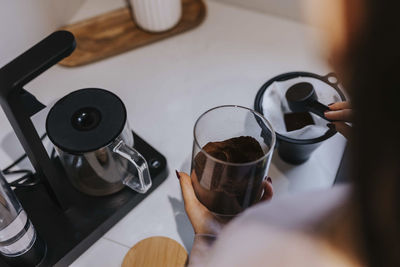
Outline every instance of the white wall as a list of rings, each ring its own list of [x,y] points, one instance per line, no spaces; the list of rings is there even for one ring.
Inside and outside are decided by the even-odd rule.
[[[214,0],[217,1],[224,2],[233,4],[259,11],[273,14],[300,21],[303,21],[302,7],[305,0]]]
[[[84,0],[0,0],[0,68],[4,65],[61,26],[63,26],[82,4]]]
[[[64,24],[77,12],[84,2],[84,0],[0,0],[0,67],[1,67],[52,32]],[[297,20],[302,20],[302,13],[301,8],[303,0],[214,0],[224,2],[260,11],[274,14]],[[90,9],[96,10],[100,8],[104,2],[112,1],[119,5],[123,5],[124,0],[99,0],[95,6],[91,5]]]

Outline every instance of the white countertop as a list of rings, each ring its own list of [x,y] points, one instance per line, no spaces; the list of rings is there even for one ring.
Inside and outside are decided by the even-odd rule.
[[[330,70],[318,57],[312,44],[307,37],[312,30],[305,25],[285,19],[215,2],[208,1],[208,17],[201,26],[187,33],[83,67],[73,68],[53,67],[25,87],[46,105],[74,90],[87,87],[96,87],[108,89],[121,97],[128,109],[128,117],[132,129],[163,154],[168,160],[170,174],[165,182],[126,216],[71,265],[74,266],[120,266],[124,256],[135,243],[146,237],[159,235],[171,237],[185,246],[189,252],[194,234],[185,214],[178,182],[173,170],[189,171],[192,145],[192,128],[197,117],[208,108],[223,104],[236,104],[252,108],[256,92],[266,80],[280,73],[302,70],[325,75]],[[283,194],[317,189],[332,186],[345,144],[343,136],[335,135],[316,150],[308,162],[300,166],[293,166],[283,163],[275,153],[269,174],[272,178],[277,198]],[[0,112],[0,165],[2,169],[22,153],[19,144],[12,143],[11,128],[4,114]],[[93,15],[93,1],[87,1],[73,21]],[[115,1],[97,1],[97,10],[114,8]]]

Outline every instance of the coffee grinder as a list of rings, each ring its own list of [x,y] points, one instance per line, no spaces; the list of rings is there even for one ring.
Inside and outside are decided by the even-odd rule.
[[[0,69],[0,103],[31,163],[35,170],[34,177],[38,182],[26,187],[18,187],[13,190],[22,207],[37,233],[46,246],[40,263],[35,262],[27,263],[19,260],[18,256],[13,257],[12,261],[3,255],[0,259],[0,266],[27,266],[31,265],[44,266],[65,266],[71,263],[132,209],[164,181],[168,174],[166,158],[133,132],[129,131],[135,141],[132,149],[138,151],[148,163],[152,184],[146,193],[142,194],[134,191],[127,187],[121,187],[118,191],[111,194],[96,196],[86,194],[74,187],[63,168],[58,157],[50,157],[43,145],[41,140],[31,120],[32,116],[46,107],[22,87],[29,82],[73,52],[76,45],[74,37],[70,32],[58,30]]]

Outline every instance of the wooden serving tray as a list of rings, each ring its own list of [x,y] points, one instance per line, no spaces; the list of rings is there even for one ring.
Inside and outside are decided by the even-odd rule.
[[[90,63],[109,57],[161,40],[192,29],[199,25],[204,19],[206,15],[206,6],[202,0],[182,0],[182,17],[179,23],[173,29],[159,33],[152,33],[144,31],[137,26],[132,18],[131,11],[129,7],[119,9],[70,25],[65,26],[60,29],[72,32],[76,38],[77,46],[75,50],[71,55],[58,63],[63,66],[72,67],[84,65]]]

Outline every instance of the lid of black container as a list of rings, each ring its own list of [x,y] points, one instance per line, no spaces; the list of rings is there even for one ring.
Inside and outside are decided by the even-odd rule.
[[[119,136],[123,129],[126,122],[126,109],[123,103],[119,97],[112,93],[103,89],[93,88],[85,88],[73,92],[60,99],[50,110],[46,122],[46,128],[49,138],[53,144],[63,151],[76,154],[94,151],[109,144]]]
[[[289,72],[274,77],[264,83],[257,93],[254,104],[254,109],[258,112],[264,115],[263,99],[265,93],[274,82],[279,82],[288,81],[292,79],[301,78],[309,78],[318,80],[330,86],[340,97],[341,101],[345,101],[347,99],[339,87],[339,81],[337,77],[334,73],[330,73],[325,76],[321,76],[317,74],[306,72]],[[287,142],[301,145],[317,143],[325,140],[336,134],[336,129],[329,128],[322,136],[310,139],[296,139],[285,136],[276,131],[276,135],[278,140],[283,140]]]

